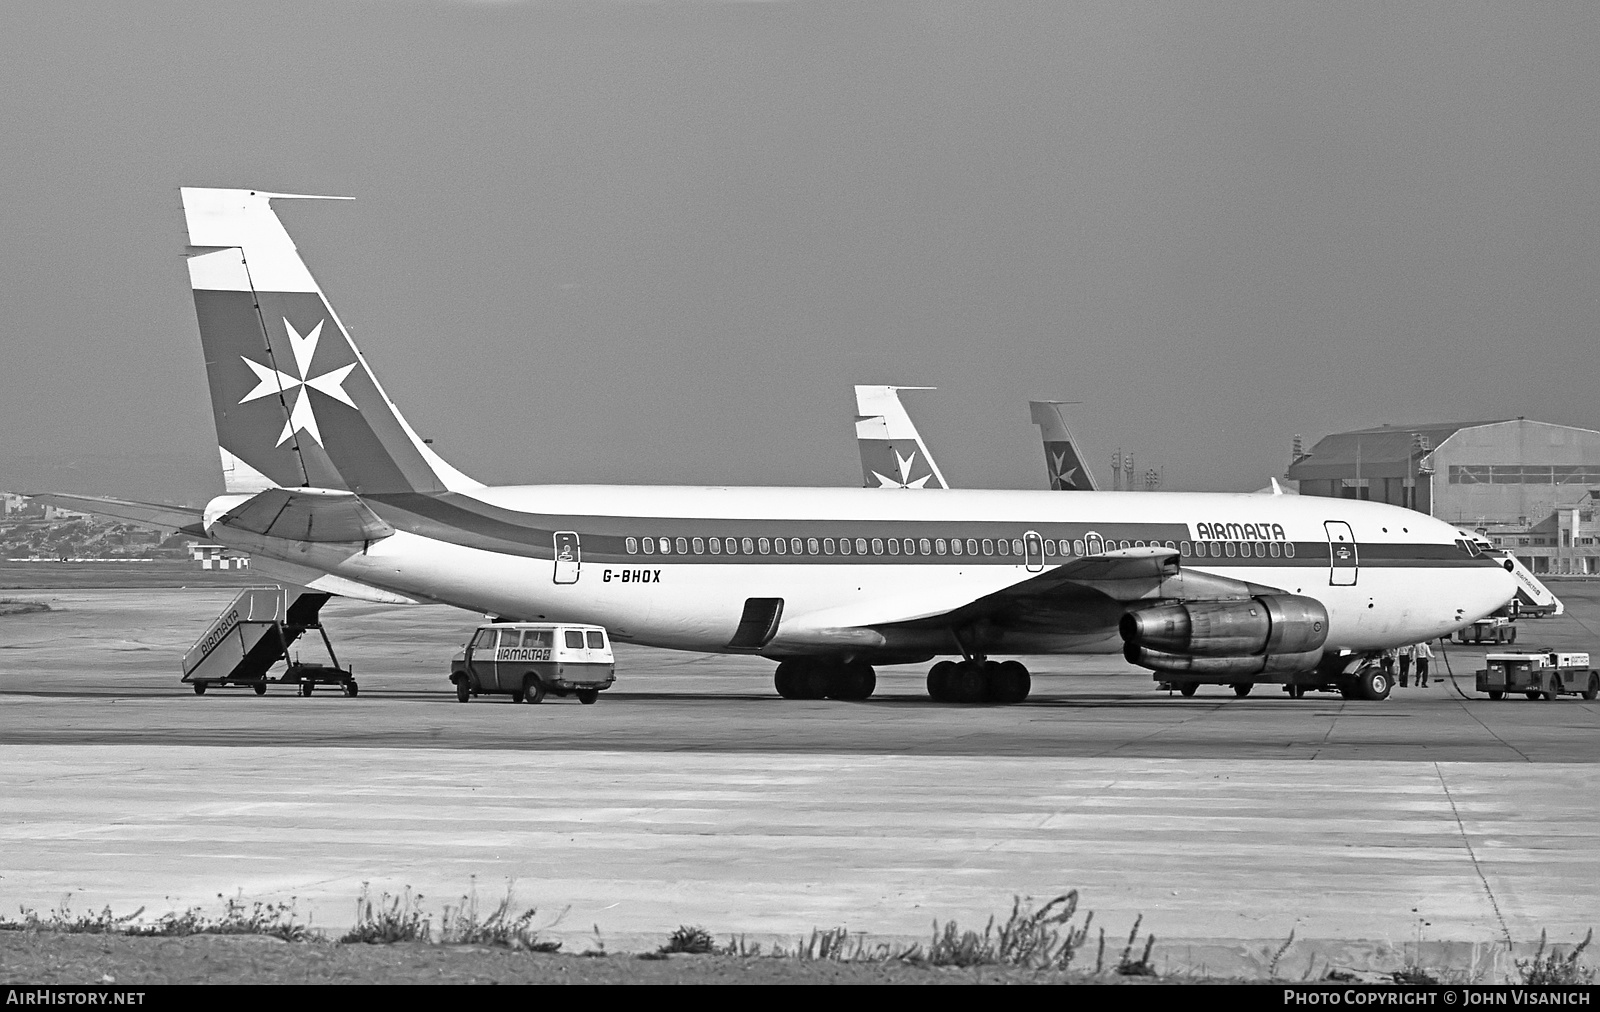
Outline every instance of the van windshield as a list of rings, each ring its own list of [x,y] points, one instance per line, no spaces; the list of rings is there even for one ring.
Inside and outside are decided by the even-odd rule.
[[[494,645],[494,639],[497,631],[493,629],[480,629],[477,633],[471,646],[475,649],[492,649]]]

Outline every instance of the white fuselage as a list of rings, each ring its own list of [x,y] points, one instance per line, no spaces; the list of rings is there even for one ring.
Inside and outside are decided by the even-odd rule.
[[[206,512],[209,533],[232,547],[390,592],[506,617],[600,624],[620,640],[701,652],[727,649],[748,598],[782,598],[782,623],[766,652],[882,647],[865,629],[945,614],[1112,543],[1234,546],[1222,558],[1183,553],[1182,567],[1317,599],[1329,611],[1328,649],[1373,650],[1438,637],[1497,609],[1515,593],[1511,574],[1459,550],[1456,530],[1414,511],[1369,502],[1255,494],[921,490],[595,486],[510,486],[456,493],[456,501],[537,530],[572,531],[581,547],[576,567],[568,563],[564,576],[548,542],[509,549],[429,530],[411,530],[387,512],[398,533],[370,544],[288,542],[232,530],[214,520],[244,497],[222,497]],[[1122,646],[1112,623],[1014,635],[1003,646],[1014,653],[1113,652]],[[1329,522],[1350,525],[1358,558],[1336,572],[1330,561]],[[1032,532],[1051,548],[1046,553],[999,554],[1000,541],[1020,543]],[[877,543],[901,535],[915,546],[915,556],[873,550]],[[755,553],[711,553],[710,541],[756,542]],[[777,538],[800,545],[801,554],[773,550]],[[955,644],[933,638],[933,653],[956,653]],[[922,540],[945,551],[924,552]]]

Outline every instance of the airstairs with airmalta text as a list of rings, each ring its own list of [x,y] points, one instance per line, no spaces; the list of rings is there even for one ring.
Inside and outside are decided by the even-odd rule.
[[[340,667],[331,642],[319,620],[320,607],[333,595],[310,591],[288,592],[278,587],[244,589],[185,654],[182,662],[183,682],[191,684],[199,696],[212,687],[248,687],[258,695],[266,694],[268,684],[294,684],[302,696],[311,696],[317,686],[337,687],[347,696],[356,696],[359,689],[351,670]],[[297,658],[290,659],[290,647],[304,635],[313,630],[319,633],[331,664],[303,663]],[[270,674],[279,661],[288,661],[284,673],[276,677]]]

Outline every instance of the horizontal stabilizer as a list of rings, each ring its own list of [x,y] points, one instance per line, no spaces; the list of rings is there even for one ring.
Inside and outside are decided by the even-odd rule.
[[[66,494],[46,493],[29,496],[34,500],[50,506],[115,518],[138,524],[204,537],[205,533],[202,524],[202,510],[198,508],[148,503],[93,496]]]
[[[216,523],[223,526],[268,537],[307,542],[366,542],[380,540],[395,533],[394,528],[379,517],[357,496],[348,492],[313,489],[274,488],[261,492],[223,515]]]

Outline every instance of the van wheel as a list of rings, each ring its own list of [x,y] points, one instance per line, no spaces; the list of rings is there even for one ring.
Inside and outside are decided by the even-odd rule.
[[[357,697],[359,690],[358,684],[353,680],[345,684],[344,689],[345,694],[350,697]]]
[[[537,675],[531,674],[525,676],[523,691],[519,694],[522,698],[518,701],[524,701],[530,704],[537,704],[543,701],[546,695],[546,688]]]
[[[470,689],[465,679],[455,682],[455,692],[457,700],[461,703],[467,703],[470,697]]]
[[[267,685],[264,680],[254,683],[254,692],[259,696],[265,695],[267,690]]]
[[[1487,690],[1487,694],[1490,700],[1495,701],[1501,700],[1505,693],[1501,690]]]
[[[1198,683],[1190,682],[1180,683],[1178,687],[1180,694],[1185,697],[1191,697],[1195,695],[1198,687]]]
[[[1527,699],[1532,700],[1539,700],[1543,694],[1541,691],[1536,690],[1534,691],[1526,691],[1524,694]]]
[[[202,682],[195,682],[193,685],[193,689],[196,695],[204,695],[207,688],[206,683]]]
[[[1249,695],[1253,688],[1253,683],[1236,683],[1231,686],[1236,696],[1242,698]]]
[[[580,703],[586,705],[592,705],[597,701],[599,694],[598,690],[589,689],[587,690],[578,690],[575,694]]]
[[[513,690],[510,694],[511,701],[516,704],[522,703],[524,698],[524,693],[519,690]]]
[[[1592,671],[1589,677],[1586,688],[1583,692],[1583,697],[1587,700],[1594,700],[1600,696],[1600,674]]]
[[[314,689],[314,684],[310,682],[303,682],[300,686],[299,694],[303,697],[309,697],[313,695]]]

